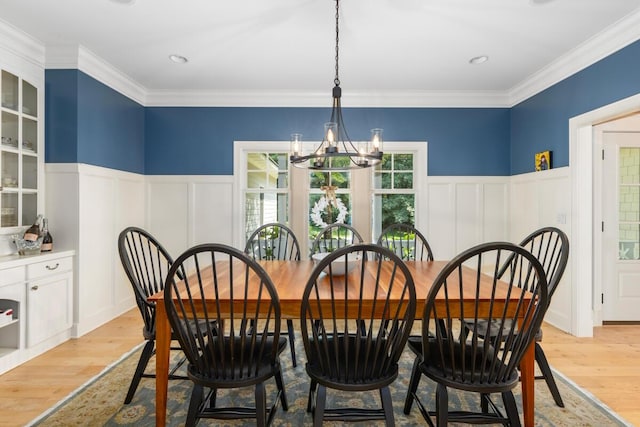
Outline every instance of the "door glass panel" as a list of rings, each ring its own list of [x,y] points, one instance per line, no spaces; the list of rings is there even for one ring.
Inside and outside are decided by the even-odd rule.
[[[32,224],[36,221],[37,215],[37,193],[24,193],[22,200],[22,224],[25,225]]]
[[[621,147],[619,151],[618,163],[619,167],[618,211],[619,231],[619,260],[636,260],[640,259],[639,255],[640,237],[640,148],[630,147]]]
[[[37,118],[38,113],[37,108],[37,89],[32,85],[26,81],[23,80],[23,106],[22,104],[23,113]]]
[[[1,140],[2,146],[12,148],[18,148],[18,119],[17,115],[4,111],[1,114]]]
[[[12,227],[18,225],[18,197],[17,193],[9,193],[3,192],[1,196],[0,211],[0,227]]]
[[[12,74],[2,70],[2,81],[0,86],[2,89],[1,99],[1,103],[2,107],[11,109],[17,111],[19,99],[18,98],[18,77]]]
[[[37,189],[37,158],[33,156],[23,155],[23,171],[22,175],[23,175],[22,187],[26,189]]]
[[[11,152],[4,151],[1,153],[2,159],[1,165],[2,175],[2,188],[17,188],[19,184],[18,169],[18,154]]]
[[[31,119],[27,118],[23,118],[23,128],[22,147],[23,151],[30,152],[37,152],[37,122]]]
[[[379,235],[380,231],[389,226],[396,223],[401,223],[415,225],[415,196],[412,194],[375,194],[373,200],[373,223],[379,225],[373,228],[378,232],[375,236]]]

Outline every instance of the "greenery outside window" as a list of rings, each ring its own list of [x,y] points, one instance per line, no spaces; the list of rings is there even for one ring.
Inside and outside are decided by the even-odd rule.
[[[381,162],[373,171],[372,229],[374,241],[384,228],[395,223],[401,223],[415,226],[416,201],[414,179],[414,153],[385,153]]]

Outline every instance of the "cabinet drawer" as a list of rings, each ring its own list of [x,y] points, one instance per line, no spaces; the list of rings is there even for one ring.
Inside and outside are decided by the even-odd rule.
[[[37,278],[72,270],[72,257],[65,257],[31,264],[27,266],[27,279],[31,280]]]
[[[0,286],[6,285],[14,283],[23,282],[25,279],[25,268],[22,266],[16,267],[5,269],[0,269]]]

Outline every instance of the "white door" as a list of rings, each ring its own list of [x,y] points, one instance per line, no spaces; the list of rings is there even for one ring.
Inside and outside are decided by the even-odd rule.
[[[603,177],[603,252],[602,267],[603,281],[602,285],[603,321],[635,321],[640,320],[640,246],[640,132],[604,132],[603,137],[604,158]]]

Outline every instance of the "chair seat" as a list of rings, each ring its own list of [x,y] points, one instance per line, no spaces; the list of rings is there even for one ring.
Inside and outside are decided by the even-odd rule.
[[[442,358],[436,340],[429,340],[430,349],[426,358],[423,349],[421,337],[410,337],[408,341],[409,349],[422,359],[421,368],[425,375],[442,384],[464,390],[479,392],[486,388],[490,388],[493,392],[510,390],[518,383],[519,379],[518,371],[514,371],[506,381],[501,381],[501,385],[487,378],[487,373],[491,364],[500,363],[495,356],[495,349],[492,345],[486,350],[477,351],[474,358],[470,357],[473,353],[470,344],[465,345],[463,355],[463,348],[458,341],[453,344],[454,359],[465,364],[464,373],[462,366],[454,366],[446,361],[452,360],[450,346],[443,347],[444,353]],[[470,366],[475,366],[474,370],[469,369]]]
[[[358,337],[354,334],[346,337],[350,341],[345,344],[345,334],[340,334],[336,337],[332,336],[328,337],[326,347],[322,344],[319,348],[326,349],[328,353],[312,352],[306,365],[306,371],[311,378],[317,380],[320,384],[341,390],[351,391],[370,390],[372,385],[380,387],[390,384],[394,381],[398,373],[398,363],[385,366],[381,365],[385,359],[384,354],[386,350],[386,339],[379,343],[375,340],[368,342],[366,337]],[[331,369],[331,375],[326,375],[327,363],[334,363],[339,360],[341,365]],[[310,339],[310,348],[315,348],[316,344],[313,339]],[[360,351],[356,353],[355,349],[360,345]],[[349,349],[347,354],[345,348]],[[321,368],[324,362],[324,369]]]
[[[190,363],[188,369],[188,375],[190,379],[197,383],[215,384],[215,387],[220,388],[246,386],[259,383],[273,376],[274,369],[268,356],[274,343],[270,335],[265,341],[265,348],[262,361],[254,361],[255,345],[252,341],[253,336],[249,335],[243,343],[237,336],[234,340],[225,337],[223,346],[218,346],[219,338],[212,339],[216,347],[215,351],[206,351],[200,358],[207,358],[207,364],[199,359],[196,363],[201,365],[223,367],[215,372],[210,372],[211,376],[206,376],[201,373],[203,368],[199,368]],[[277,351],[279,355],[287,348],[287,337],[280,337],[277,344]],[[261,341],[260,335],[255,335],[256,343]],[[242,378],[248,376],[250,377],[243,383]],[[207,349],[211,349],[211,344],[207,344]],[[251,376],[247,375],[248,370],[251,370]]]
[[[478,319],[477,326],[476,325],[478,335],[484,338],[484,337],[489,336],[493,338],[497,337],[499,333],[498,326],[498,321],[496,320],[489,321],[487,320]],[[541,327],[536,333],[535,338],[535,342],[541,342],[543,335]],[[474,321],[465,321],[465,326],[469,331],[473,332],[474,325]],[[512,322],[508,319],[505,323],[505,328],[508,329],[511,327]],[[491,334],[486,334],[488,330]],[[489,327],[491,323],[491,328]],[[517,326],[516,329],[517,332]]]

